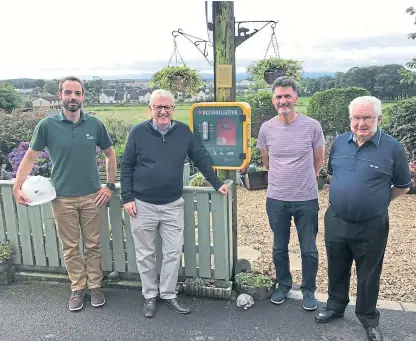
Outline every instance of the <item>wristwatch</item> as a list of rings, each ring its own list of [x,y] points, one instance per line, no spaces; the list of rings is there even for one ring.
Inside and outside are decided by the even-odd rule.
[[[112,190],[113,192],[115,189],[115,184],[113,183],[106,183],[106,186]]]

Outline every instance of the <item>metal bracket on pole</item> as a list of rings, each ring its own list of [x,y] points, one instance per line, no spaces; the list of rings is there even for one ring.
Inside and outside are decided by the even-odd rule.
[[[215,65],[214,64],[214,63],[207,58],[208,56],[208,52],[207,47],[213,47],[212,43],[206,40],[186,33],[180,28],[179,29],[172,32],[172,35],[176,38],[179,34],[183,36],[191,42],[200,52],[211,66]],[[203,49],[202,50],[200,46],[202,44]]]
[[[272,29],[274,30],[278,21],[268,20],[270,21],[235,21],[235,24],[239,24],[237,26],[237,36],[235,36],[235,47],[237,47],[240,45],[255,34],[259,32],[268,25],[271,24]],[[253,32],[248,32],[250,31],[248,28],[239,26],[243,23],[265,23],[262,27],[258,29],[254,29]]]

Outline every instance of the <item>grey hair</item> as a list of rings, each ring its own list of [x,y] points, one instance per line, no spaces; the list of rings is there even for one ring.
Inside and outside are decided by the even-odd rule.
[[[371,104],[373,108],[376,115],[377,116],[381,116],[382,114],[382,106],[381,101],[377,98],[373,96],[359,96],[361,97],[357,97],[350,102],[349,107],[349,114],[351,115],[354,106],[358,104]]]
[[[272,86],[272,90],[274,93],[275,88],[278,87],[292,87],[292,88],[296,93],[298,92],[296,82],[295,80],[287,76],[280,76],[282,77],[278,77],[274,82]]]
[[[156,97],[159,97],[170,98],[172,102],[172,105],[175,105],[175,101],[174,97],[171,92],[168,91],[163,89],[156,89],[158,90],[154,90],[151,95],[150,98],[149,104],[151,105]]]

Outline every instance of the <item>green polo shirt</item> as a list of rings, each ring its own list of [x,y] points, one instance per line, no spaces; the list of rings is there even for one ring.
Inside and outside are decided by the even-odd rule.
[[[72,197],[82,196],[94,193],[98,191],[101,185],[97,166],[96,145],[104,150],[112,146],[112,142],[102,122],[97,118],[81,111],[80,121],[74,123],[66,118],[63,112],[48,117],[41,120],[37,125],[30,145],[33,150],[37,151],[41,151],[47,148],[52,162],[52,167],[51,180],[57,192],[57,196]]]

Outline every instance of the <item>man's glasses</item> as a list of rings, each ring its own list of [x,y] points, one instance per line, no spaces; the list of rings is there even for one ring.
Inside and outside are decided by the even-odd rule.
[[[174,107],[175,106],[167,106],[157,105],[153,105],[153,109],[157,112],[161,112],[164,108],[166,112],[170,112],[173,111]]]
[[[351,119],[350,120],[354,122],[360,122],[358,121],[362,120],[366,123],[368,123],[374,120],[377,117],[371,116],[361,116],[363,117],[357,116],[353,116],[349,118]]]

